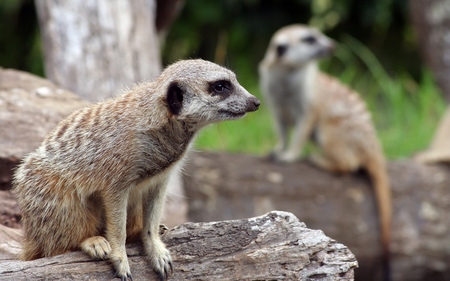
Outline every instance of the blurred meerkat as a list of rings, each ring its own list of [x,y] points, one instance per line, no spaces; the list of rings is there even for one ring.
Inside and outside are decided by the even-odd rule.
[[[438,126],[430,145],[428,149],[417,154],[414,158],[417,162],[424,164],[430,164],[444,162],[450,163],[450,107],[448,107]]]
[[[213,63],[202,60],[185,60],[171,65],[153,82],[141,83],[127,90],[121,95],[73,113],[59,124],[45,139],[39,148],[25,158],[15,173],[14,188],[22,211],[25,230],[21,259],[28,260],[56,255],[80,249],[94,258],[109,259],[115,267],[117,276],[124,280],[131,277],[125,246],[126,240],[142,239],[146,254],[152,268],[158,273],[161,280],[167,279],[172,269],[172,258],[159,236],[161,211],[169,174],[180,165],[189,149],[196,134],[202,127],[215,122],[242,118],[246,113],[257,110],[260,102],[239,84],[234,73]]]
[[[367,170],[373,182],[379,212],[383,254],[387,258],[389,254],[392,209],[390,188],[383,151],[377,138],[370,114],[366,108],[365,104],[358,94],[342,84],[337,80],[318,70],[317,60],[331,54],[335,47],[335,42],[315,29],[304,25],[291,25],[280,29],[273,36],[265,56],[259,67],[261,89],[272,113],[279,141],[272,155],[276,160],[283,162],[291,162],[297,159],[307,141],[313,138],[320,149],[320,154],[311,156],[311,161],[321,168],[335,172],[351,172],[363,167]],[[293,128],[291,142],[288,143],[289,128]]]

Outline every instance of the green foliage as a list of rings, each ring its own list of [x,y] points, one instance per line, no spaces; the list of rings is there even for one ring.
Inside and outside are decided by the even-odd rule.
[[[31,72],[43,76],[43,68],[42,49],[35,8],[33,0],[0,0],[0,66],[7,68],[14,68]]]

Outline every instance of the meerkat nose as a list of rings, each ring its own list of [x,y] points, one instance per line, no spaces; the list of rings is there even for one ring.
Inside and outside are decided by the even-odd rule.
[[[279,44],[281,45],[278,45],[276,50],[277,52],[278,57],[280,57],[287,51],[288,47],[288,46],[284,44]]]
[[[260,101],[256,97],[252,97],[249,102],[249,111],[252,112],[258,110],[258,109],[260,105]]]

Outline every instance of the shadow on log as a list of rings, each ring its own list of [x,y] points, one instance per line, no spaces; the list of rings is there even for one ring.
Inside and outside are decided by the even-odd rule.
[[[207,152],[192,153],[186,168],[186,193],[189,203],[189,212],[188,217],[190,221],[215,221],[256,216],[271,210],[280,210],[292,212],[310,228],[323,230],[326,234],[346,245],[357,257],[360,268],[355,272],[357,280],[380,280],[380,262],[381,252],[377,211],[371,185],[367,176],[363,173],[340,175],[329,173],[316,168],[306,162],[298,162],[287,165],[277,165],[259,157]],[[393,238],[391,249],[393,254],[392,265],[394,280],[446,280],[450,274],[450,171],[449,166],[427,166],[408,161],[391,162],[388,167],[393,191]]]
[[[307,229],[292,213],[280,212],[272,212],[260,217],[240,220],[205,223],[185,223],[171,230],[162,237],[174,257],[174,273],[171,280],[353,280],[354,269],[357,265],[354,255],[343,245],[325,236],[322,231]],[[114,274],[111,263],[104,261],[93,261],[86,255],[80,252],[74,252],[63,255],[26,262],[14,261],[0,263],[0,275],[2,280],[80,280],[111,280]],[[143,256],[139,244],[128,245],[127,251],[134,280],[157,280],[156,275],[149,267]]]

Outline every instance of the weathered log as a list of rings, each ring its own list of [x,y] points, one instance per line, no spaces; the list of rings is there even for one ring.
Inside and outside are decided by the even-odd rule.
[[[4,226],[0,224],[0,264],[2,261],[15,259],[19,253],[21,249],[22,229],[16,229]]]
[[[10,191],[0,190],[0,225],[4,225],[8,227],[15,228],[21,228],[21,224],[19,222],[22,216],[17,202],[15,198]]]
[[[352,253],[343,245],[325,236],[322,231],[309,229],[292,214],[284,212],[272,212],[260,217],[240,220],[205,223],[187,223],[170,230],[163,238],[174,258],[174,271],[172,280],[353,280],[353,272],[358,263]],[[93,261],[86,255],[80,252],[74,252],[63,255],[26,262],[16,261],[0,263],[0,277],[4,280],[111,280],[114,273],[111,265],[106,261]],[[134,280],[156,280],[156,275],[149,267],[141,253],[143,252],[138,244],[128,245],[127,251]]]
[[[326,234],[347,246],[357,257],[360,267],[356,272],[356,280],[379,280],[381,251],[377,211],[371,185],[365,173],[339,175],[329,173],[314,167],[306,161],[300,161],[287,165],[278,165],[262,158],[253,156],[206,152],[200,152],[192,155],[186,170],[186,195],[189,200],[189,212],[188,217],[190,221],[214,221],[256,216],[271,210],[279,210],[292,212],[309,227],[323,230]],[[450,276],[450,203],[450,170],[448,166],[427,166],[408,161],[389,162],[389,173],[392,185],[394,217],[391,249],[394,280],[443,280],[443,276]]]

